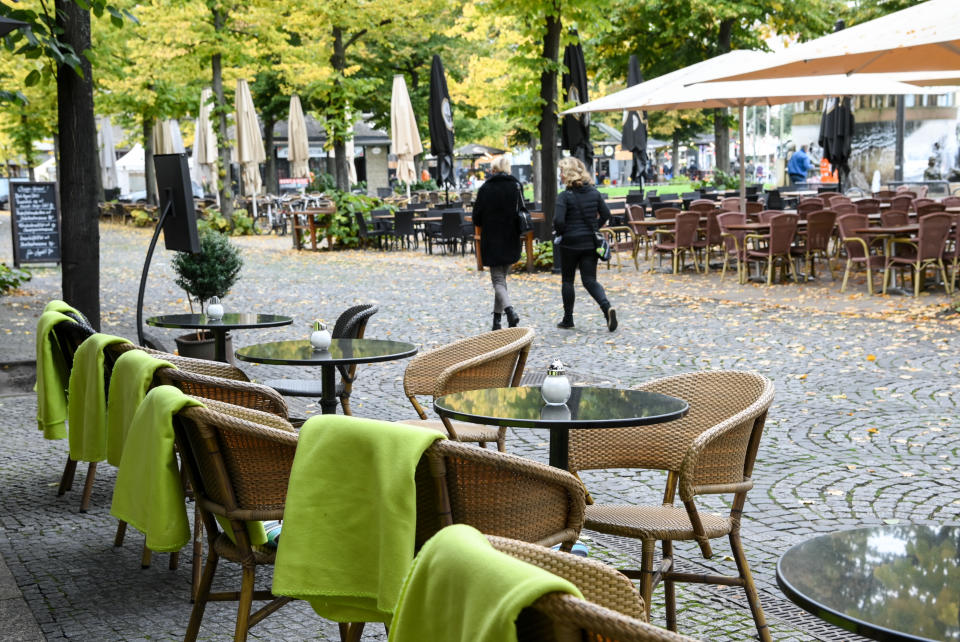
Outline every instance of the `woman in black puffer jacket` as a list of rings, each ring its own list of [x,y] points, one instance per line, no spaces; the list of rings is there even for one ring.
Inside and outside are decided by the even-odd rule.
[[[574,281],[578,268],[585,288],[601,308],[609,331],[614,331],[618,324],[615,310],[607,299],[603,288],[596,279],[598,257],[597,230],[609,221],[610,213],[601,195],[592,185],[591,177],[583,163],[578,159],[570,157],[561,160],[558,165],[561,179],[567,189],[558,195],[554,220],[554,227],[559,249],[562,278],[562,294],[564,314],[558,328],[574,328],[573,313],[575,298]]]
[[[510,161],[504,155],[494,160],[491,169],[493,174],[479,189],[472,213],[474,227],[481,228],[480,251],[483,265],[488,266],[494,291],[493,330],[501,329],[502,315],[506,314],[509,327],[515,327],[519,322],[519,316],[512,306],[507,287],[507,276],[513,264],[519,260],[521,253],[521,242],[518,215],[518,206],[522,198],[522,185],[510,174]]]

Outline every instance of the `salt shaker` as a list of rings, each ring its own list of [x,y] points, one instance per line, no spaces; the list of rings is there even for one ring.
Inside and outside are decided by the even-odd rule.
[[[315,350],[325,350],[331,345],[331,334],[319,320],[316,320],[313,325],[313,331],[310,337],[310,341]]]
[[[552,405],[559,404],[565,404],[571,395],[571,388],[570,383],[565,373],[564,364],[559,360],[554,360],[548,367],[547,374],[542,385],[541,390],[542,397],[545,403]]]
[[[210,298],[207,308],[207,316],[209,320],[216,321],[221,320],[224,314],[224,308],[217,296],[214,296]]]

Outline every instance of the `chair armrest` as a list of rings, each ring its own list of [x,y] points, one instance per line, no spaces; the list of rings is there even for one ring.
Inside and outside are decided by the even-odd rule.
[[[507,380],[507,386],[512,385],[513,380],[517,379],[516,374],[517,367],[525,357],[532,342],[533,337],[532,332],[529,336],[488,352],[451,365],[444,369],[437,377],[433,393],[434,398],[454,392],[492,387],[489,383],[497,383],[496,372],[484,376],[482,372],[483,366],[504,359],[509,356],[514,356],[512,369]],[[471,379],[467,385],[463,386],[452,385],[453,380],[474,369],[480,377],[476,379]]]
[[[210,399],[265,412],[287,419],[288,408],[282,396],[271,388],[260,384],[209,376],[171,368],[162,368],[156,371],[155,381],[165,385],[172,385],[189,395]]]
[[[141,348],[152,356],[169,362],[180,369],[197,374],[245,382],[249,382],[249,378],[241,369],[229,364],[210,360],[185,357],[147,348]]]

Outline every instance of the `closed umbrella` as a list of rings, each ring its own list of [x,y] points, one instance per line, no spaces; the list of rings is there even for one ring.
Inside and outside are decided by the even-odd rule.
[[[156,121],[153,132],[153,146],[155,154],[169,154],[182,153],[185,151],[178,123],[174,118],[161,121]]]
[[[257,216],[257,196],[261,190],[262,184],[259,167],[266,159],[259,123],[248,84],[244,79],[238,79],[235,99],[236,107],[236,160],[241,166],[243,194],[251,197],[253,218]]]
[[[345,155],[347,160],[348,178],[350,184],[355,185],[358,181],[356,170],[355,157],[355,146],[352,137],[345,142]]]
[[[562,147],[569,151],[571,155],[582,161],[589,171],[592,171],[593,159],[593,150],[590,141],[590,117],[588,112],[569,113],[565,112],[561,128]],[[588,102],[588,91],[584,57],[579,43],[566,45],[563,61],[566,70],[562,76],[562,85],[564,96],[568,101],[578,105]]]
[[[195,178],[199,184],[203,186],[205,190],[216,194],[218,200],[219,194],[217,177],[218,147],[210,116],[211,112],[212,92],[211,88],[204,88],[201,93],[199,110],[195,125],[195,133],[193,149],[193,154]]]
[[[117,188],[119,183],[118,178],[115,147],[111,119],[108,117],[103,117],[99,119],[98,137],[99,157],[103,190],[111,190]]]
[[[840,184],[838,191],[842,192],[843,179],[850,171],[849,165],[855,121],[850,105],[849,97],[831,98],[825,101],[825,107],[819,135],[819,144],[823,149],[823,157],[827,159],[838,173]]]
[[[288,158],[290,165],[290,177],[295,178],[309,178],[309,144],[305,120],[300,100],[298,95],[293,95],[290,101],[288,125],[288,143],[289,147]]]
[[[643,176],[647,163],[647,116],[645,111],[632,110],[624,112],[624,123],[621,142],[621,146],[624,151],[632,152],[633,159],[630,177],[632,182],[643,184]],[[644,82],[636,55],[631,55],[629,60],[628,79],[628,87],[636,86]]]
[[[403,75],[394,75],[391,102],[391,133],[393,152],[397,158],[397,180],[406,184],[408,196],[410,185],[416,181],[416,172],[414,164],[414,157],[418,154],[422,153],[423,149],[411,103]]]
[[[454,127],[451,104],[444,69],[439,55],[433,55],[431,72],[429,111],[429,126],[431,142],[431,153],[437,158],[438,178],[440,184],[447,186],[455,185],[455,177],[453,164],[454,142]]]

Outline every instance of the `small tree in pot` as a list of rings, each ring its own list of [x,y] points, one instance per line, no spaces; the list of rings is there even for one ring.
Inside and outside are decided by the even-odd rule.
[[[207,229],[200,232],[200,252],[196,254],[178,252],[171,263],[177,276],[175,283],[188,294],[192,309],[193,299],[197,300],[202,314],[205,310],[206,302],[213,296],[223,298],[236,281],[243,264],[239,248],[231,243],[226,235]],[[193,351],[193,345],[204,344],[195,346],[203,352],[210,351],[210,357],[195,353],[187,356],[202,356],[202,358],[213,358],[213,343],[212,334],[198,333],[181,336],[176,339],[181,354]]]

